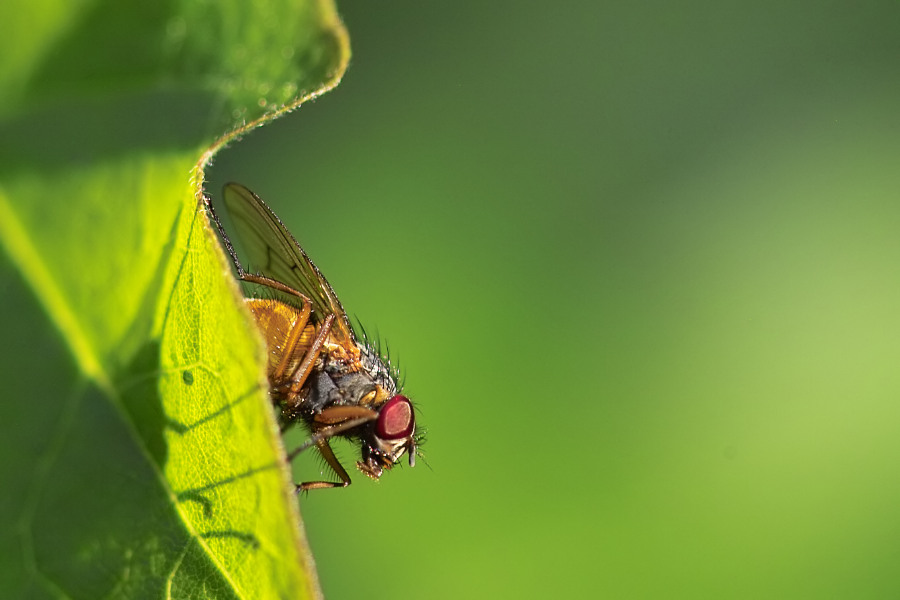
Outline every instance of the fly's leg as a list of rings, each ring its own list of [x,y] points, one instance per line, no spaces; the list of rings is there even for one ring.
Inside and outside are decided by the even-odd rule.
[[[238,277],[244,281],[269,287],[297,297],[301,302],[301,312],[297,321],[292,328],[285,342],[281,358],[277,366],[270,375],[270,381],[280,382],[284,380],[284,374],[293,356],[294,349],[302,335],[311,315],[311,300],[302,293],[271,278],[241,272]]]
[[[293,357],[294,351],[309,321],[311,310],[310,303],[306,300],[302,305],[301,313],[292,328],[284,343],[284,350],[282,353],[281,359],[270,375],[271,381],[284,381],[286,372]],[[321,348],[321,342],[318,348],[311,348],[303,362],[305,363],[308,356],[315,351],[317,357]],[[308,375],[308,369],[303,377],[303,383]],[[292,384],[295,379],[291,376]],[[317,339],[323,337],[317,335]],[[297,369],[302,373],[304,370]],[[330,330],[330,323],[328,327]]]
[[[289,378],[292,382],[291,387],[292,392],[299,393],[303,387],[311,371],[323,349],[324,343],[328,336],[335,319],[334,315],[330,313],[323,322],[321,328],[301,363]],[[299,341],[299,334],[297,338]]]
[[[299,298],[307,305],[311,305],[310,299],[299,291],[273,279],[260,275],[255,275],[245,272],[241,269],[237,276],[240,280],[265,286]]]
[[[308,491],[314,489],[325,489],[337,487],[346,487],[350,485],[351,480],[347,472],[337,459],[333,452],[327,439],[321,439],[316,444],[316,446],[322,456],[339,477],[341,482],[321,481],[317,481],[305,482],[297,485],[296,489],[298,493]]]
[[[339,477],[340,482],[319,481],[305,482],[297,486],[297,492],[319,489],[348,486],[351,482],[349,475],[333,453],[328,440],[334,436],[377,419],[378,413],[367,408],[354,406],[338,406],[324,409],[315,419],[317,430],[309,440],[289,454],[289,462],[314,444],[327,463]]]
[[[294,450],[288,456],[288,460],[293,460],[298,455],[313,445],[317,445],[319,441],[328,439],[354,428],[377,419],[378,413],[367,408],[355,406],[336,406],[325,409],[314,418],[316,430],[310,439]]]
[[[270,375],[270,381],[279,382],[289,379],[291,391],[298,393],[302,388],[323,348],[324,343],[328,336],[335,319],[333,314],[327,316],[310,348],[297,368],[294,372],[285,377],[285,373],[293,355],[294,349],[299,341],[309,320],[311,312],[311,300],[299,291],[268,277],[241,272],[238,277],[244,281],[269,287],[294,296],[300,299],[302,304],[301,313],[286,340],[281,359],[274,371]]]

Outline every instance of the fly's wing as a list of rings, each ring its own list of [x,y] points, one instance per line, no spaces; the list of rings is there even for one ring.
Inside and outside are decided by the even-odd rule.
[[[345,312],[331,287],[318,269],[302,249],[280,220],[262,200],[247,188],[237,183],[228,183],[224,189],[224,204],[230,216],[235,235],[239,240],[250,265],[262,275],[295,289],[309,298],[312,303],[313,318],[320,322],[329,314],[334,314],[336,318],[334,326],[352,340],[351,328]],[[221,225],[217,223],[240,275],[245,272]]]

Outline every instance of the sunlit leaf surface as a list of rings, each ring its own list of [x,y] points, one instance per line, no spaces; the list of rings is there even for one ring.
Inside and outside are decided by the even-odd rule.
[[[4,2],[0,14],[10,33],[0,41],[0,176],[0,327],[7,352],[1,368],[5,389],[0,407],[0,482],[0,586],[5,597],[53,597],[292,598],[317,596],[318,585],[301,527],[280,440],[263,385],[259,344],[198,202],[205,163],[231,132],[263,122],[338,83],[349,55],[345,33],[330,2],[184,2],[157,5]]]

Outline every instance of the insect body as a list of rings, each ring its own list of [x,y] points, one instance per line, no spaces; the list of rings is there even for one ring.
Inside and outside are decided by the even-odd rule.
[[[363,473],[376,480],[408,453],[410,466],[414,465],[418,441],[413,405],[400,391],[396,374],[368,340],[357,337],[344,310],[330,285],[273,212],[252,192],[239,184],[229,183],[224,188],[224,203],[236,234],[257,275],[245,270],[211,205],[207,204],[233,262],[239,279],[266,289],[265,296],[246,299],[268,347],[268,375],[272,400],[281,412],[280,416],[284,427],[301,421],[311,433],[310,440],[291,454],[290,458],[313,444],[341,481],[305,481],[297,487],[301,490],[348,486],[351,478],[331,450],[330,437],[340,436],[359,442],[361,456],[356,465]]]

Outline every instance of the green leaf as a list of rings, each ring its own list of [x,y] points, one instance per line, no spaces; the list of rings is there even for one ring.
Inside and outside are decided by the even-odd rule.
[[[0,482],[0,587],[7,597],[303,598],[319,596],[318,584],[303,532],[282,445],[264,383],[262,346],[201,206],[203,169],[216,150],[246,131],[337,85],[350,55],[345,33],[330,1],[206,2],[184,0],[161,4],[6,2],[0,6],[0,19],[10,30],[0,43],[0,293],[4,394],[0,409]]]

